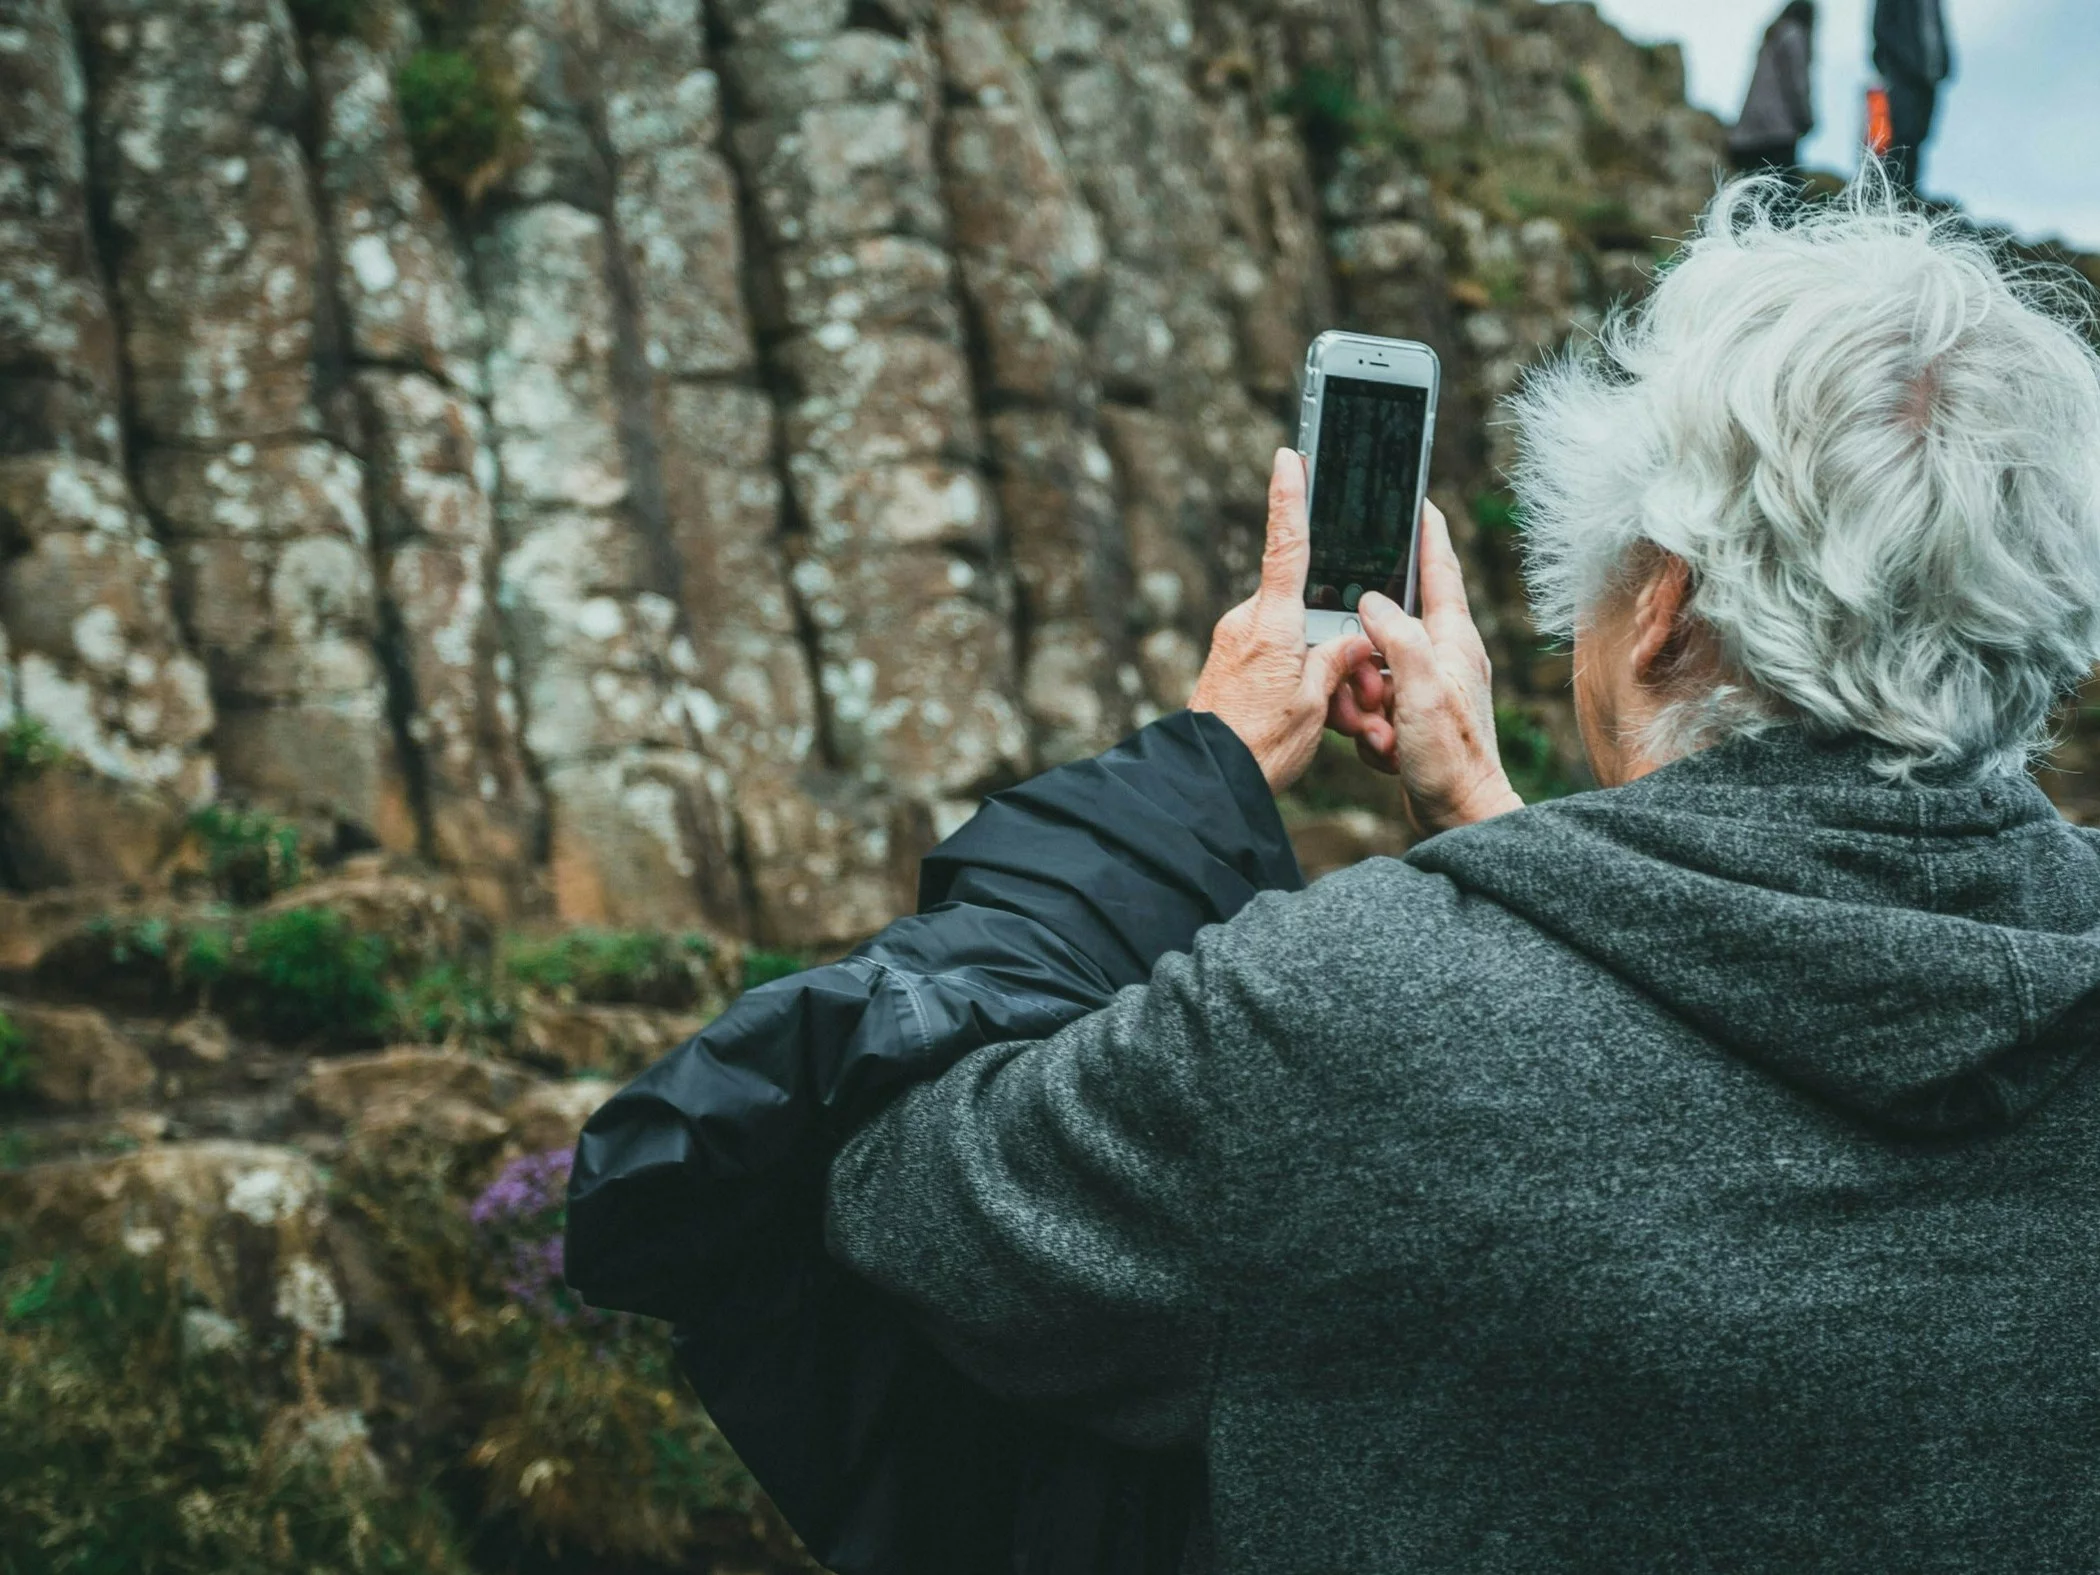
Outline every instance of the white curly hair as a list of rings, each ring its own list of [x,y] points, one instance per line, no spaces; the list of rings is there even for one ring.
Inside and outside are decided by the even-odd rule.
[[[1646,741],[1660,759],[1788,721],[1825,735],[1865,734],[1886,778],[1958,779],[2020,768],[2047,740],[2051,713],[2100,661],[2100,358],[2090,341],[2091,293],[2067,271],[2018,266],[1966,226],[1914,210],[1873,169],[1842,199],[1804,206],[1772,177],[1727,184],[1643,305],[1614,313],[1587,353],[1573,353],[1533,374],[1513,401],[1519,456],[1511,477],[1525,516],[1527,569],[1535,619],[1546,633],[1570,640],[1600,601],[1665,550],[1691,569],[1690,613],[1715,637],[1726,679],[1670,705]]]

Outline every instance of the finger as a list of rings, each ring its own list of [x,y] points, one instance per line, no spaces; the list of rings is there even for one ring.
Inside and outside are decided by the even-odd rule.
[[[1302,607],[1305,583],[1310,557],[1306,467],[1303,458],[1294,450],[1280,447],[1275,454],[1268,492],[1268,517],[1258,596],[1264,602]]]
[[[1387,685],[1384,673],[1375,652],[1372,658],[1358,664],[1350,674],[1350,686],[1357,708],[1367,713],[1383,713],[1387,700]]]
[[[1461,567],[1442,511],[1425,499],[1422,519],[1419,572],[1422,619],[1434,639],[1443,640],[1456,636],[1478,636],[1472,620]]]
[[[1369,657],[1372,642],[1361,633],[1339,636],[1314,647],[1306,653],[1303,694],[1324,708],[1336,694],[1346,692],[1353,669]]]
[[[1337,691],[1330,706],[1329,724],[1334,730],[1358,743],[1360,757],[1367,761],[1380,760],[1391,752],[1395,736],[1390,720],[1382,709],[1366,709],[1359,704],[1346,684]]]
[[[1389,675],[1382,680],[1389,710],[1396,692],[1404,687],[1418,666],[1425,661],[1433,661],[1433,653],[1423,621],[1407,614],[1396,602],[1381,593],[1369,592],[1362,597],[1356,612],[1364,628],[1384,658]]]

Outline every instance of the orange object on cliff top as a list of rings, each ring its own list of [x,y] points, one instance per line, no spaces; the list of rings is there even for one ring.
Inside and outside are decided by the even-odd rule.
[[[1876,156],[1886,156],[1893,146],[1893,134],[1888,92],[1885,86],[1876,84],[1867,90],[1866,145]]]

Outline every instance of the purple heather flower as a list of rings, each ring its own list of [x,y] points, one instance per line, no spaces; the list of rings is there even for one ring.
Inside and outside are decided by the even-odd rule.
[[[549,1228],[558,1229],[573,1155],[567,1149],[519,1157],[509,1163],[470,1208],[470,1219],[478,1226],[543,1220]]]
[[[566,1327],[580,1320],[592,1328],[620,1328],[628,1321],[622,1315],[608,1315],[582,1308],[564,1282],[563,1232],[566,1190],[572,1157],[567,1149],[523,1156],[510,1162],[472,1204],[468,1217],[483,1235],[492,1259],[499,1267],[499,1284],[504,1295],[553,1326]]]

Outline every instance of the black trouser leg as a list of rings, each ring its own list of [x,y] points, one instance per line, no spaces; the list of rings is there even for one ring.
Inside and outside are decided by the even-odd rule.
[[[1916,193],[1922,178],[1922,151],[1930,132],[1935,110],[1936,88],[1934,84],[1902,78],[1891,78],[1887,85],[1893,146],[1887,160],[1892,175],[1904,189]]]

